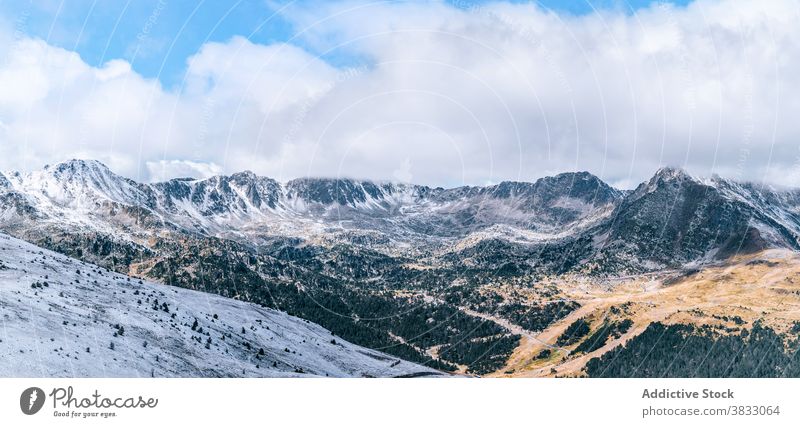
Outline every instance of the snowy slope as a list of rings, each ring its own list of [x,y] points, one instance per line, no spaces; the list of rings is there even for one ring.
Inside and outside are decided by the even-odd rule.
[[[240,377],[325,376],[341,377],[364,376],[439,375],[436,371],[342,341],[320,326],[286,314],[252,304],[209,294],[140,281],[48,251],[0,233],[0,377]]]

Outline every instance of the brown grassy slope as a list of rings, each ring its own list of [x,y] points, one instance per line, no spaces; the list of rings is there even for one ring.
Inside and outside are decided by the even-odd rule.
[[[627,278],[615,283],[587,285],[585,281],[566,280],[559,284],[563,292],[580,303],[582,307],[534,337],[524,336],[505,367],[497,371],[493,376],[539,377],[544,376],[580,376],[587,361],[608,351],[640,333],[652,322],[659,321],[666,324],[683,323],[717,325],[721,330],[734,333],[760,319],[778,332],[786,332],[795,321],[800,321],[800,254],[783,250],[769,250],[735,258],[724,265],[705,268],[694,274],[682,275],[673,273],[656,276]],[[565,348],[554,348],[551,357],[539,360],[536,356],[544,349],[555,345],[557,339],[570,324],[581,317],[592,321],[592,333],[606,320],[612,321],[628,318],[634,322],[629,331],[619,337],[609,339],[605,346],[588,354],[572,355],[568,354],[579,344],[574,344]]]

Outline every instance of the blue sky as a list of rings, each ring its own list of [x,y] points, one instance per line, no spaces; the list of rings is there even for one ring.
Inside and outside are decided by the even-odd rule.
[[[256,43],[265,44],[290,40],[295,44],[313,51],[299,39],[293,39],[295,32],[293,26],[274,11],[286,3],[261,0],[216,1],[130,0],[109,1],[93,0],[42,0],[36,1],[0,0],[0,18],[27,35],[47,40],[49,44],[76,51],[90,65],[99,66],[111,59],[123,58],[131,62],[134,70],[146,77],[156,77],[168,88],[180,83],[188,58],[205,43],[211,41],[226,41],[235,35],[243,36]],[[584,14],[600,9],[630,12],[655,2],[651,0],[545,0],[536,2],[541,7],[571,14]],[[324,58],[334,64],[345,62],[351,59],[338,54]],[[670,3],[685,4],[689,0],[677,0]],[[451,2],[463,6],[463,1]],[[313,2],[299,1],[307,5]],[[477,0],[469,4],[483,3]]]

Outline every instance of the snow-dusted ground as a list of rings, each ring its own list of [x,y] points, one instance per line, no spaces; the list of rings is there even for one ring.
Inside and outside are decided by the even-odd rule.
[[[439,375],[437,371],[343,341],[320,326],[284,313],[224,297],[134,279],[42,249],[0,233],[0,377],[240,377],[325,376],[341,377],[362,376]]]

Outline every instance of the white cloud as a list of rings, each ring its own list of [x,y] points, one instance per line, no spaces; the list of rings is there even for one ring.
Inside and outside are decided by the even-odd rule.
[[[206,178],[220,174],[223,172],[221,167],[213,163],[200,162],[196,162],[185,160],[162,160],[158,161],[147,161],[146,165],[149,177],[155,181],[163,181],[177,177],[187,177]]]
[[[657,5],[630,15],[607,11],[580,17],[553,14],[529,5],[500,3],[460,8],[440,3],[319,3],[287,9],[285,16],[296,24],[300,42],[326,58],[362,58],[367,66],[345,70],[293,44],[256,45],[242,38],[207,44],[188,61],[184,87],[170,91],[134,72],[126,61],[114,60],[99,68],[88,67],[76,54],[25,38],[0,48],[0,169],[26,169],[76,156],[97,158],[132,178],[149,179],[248,170],[282,179],[305,175],[335,175],[385,179],[406,179],[433,185],[477,184],[506,179],[526,180],[567,170],[589,170],[612,182],[630,185],[648,177],[661,164],[684,166],[694,173],[797,185],[800,123],[795,117],[800,105],[800,26],[800,5],[791,1],[700,0],[685,8]]]

